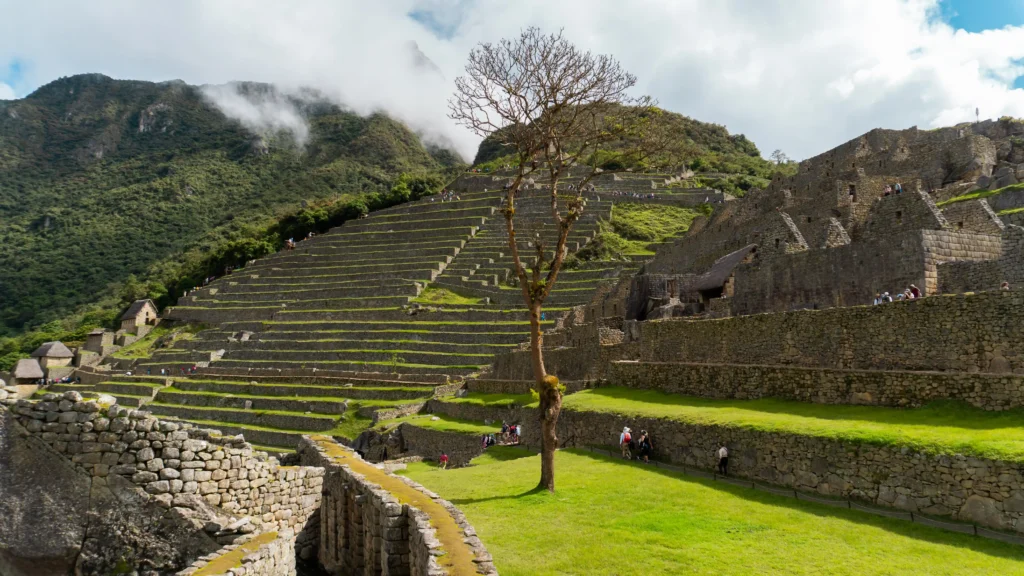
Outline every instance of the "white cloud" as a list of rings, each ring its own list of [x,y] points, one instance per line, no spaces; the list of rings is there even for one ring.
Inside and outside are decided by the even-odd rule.
[[[14,90],[10,85],[0,82],[0,100],[11,100],[16,98],[16,94]]]
[[[245,126],[256,133],[277,132],[288,132],[299,146],[304,146],[308,139],[309,127],[296,106],[283,94],[277,91],[254,94],[242,91],[237,83],[225,84],[227,85],[203,86],[201,90],[204,96],[224,112],[227,116],[238,120]]]
[[[234,80],[272,81],[292,88],[308,84],[363,113],[383,109],[428,133],[451,139],[466,156],[474,155],[476,139],[445,119],[445,101],[470,49],[476,43],[513,35],[529,24],[552,30],[564,27],[567,37],[585,47],[615,55],[640,78],[639,90],[654,96],[667,108],[747,134],[766,152],[779,147],[796,158],[816,154],[875,127],[937,126],[973,119],[975,106],[983,117],[1024,116],[1024,90],[1011,90],[1012,81],[1024,71],[1024,26],[973,34],[954,30],[938,20],[937,0],[721,0],[712,3],[695,0],[608,0],[518,1],[402,0],[372,3],[353,0],[309,0],[300,4],[258,0],[135,2],[131,0],[28,2],[0,0],[0,63],[17,57],[24,63],[25,85],[36,86],[60,76],[95,70],[117,77],[219,84]],[[433,13],[439,26],[457,26],[453,34],[439,37],[406,16],[412,9]],[[443,71],[441,75],[416,65],[407,44],[412,40]]]

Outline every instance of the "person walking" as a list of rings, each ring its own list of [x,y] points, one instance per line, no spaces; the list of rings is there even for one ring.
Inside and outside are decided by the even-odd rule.
[[[629,445],[631,441],[631,432],[628,427],[624,427],[623,431],[620,435],[619,444],[620,444],[621,454],[624,459],[630,459]]]
[[[444,452],[442,452],[439,461],[439,465],[442,469],[446,469],[449,461],[449,459],[448,455]]]
[[[720,448],[717,453],[718,459],[718,472],[724,476],[727,476],[728,456],[728,449],[723,444]]]
[[[649,458],[653,450],[653,446],[649,435],[646,430],[641,430],[639,445],[640,456],[642,457],[644,463],[649,463]]]

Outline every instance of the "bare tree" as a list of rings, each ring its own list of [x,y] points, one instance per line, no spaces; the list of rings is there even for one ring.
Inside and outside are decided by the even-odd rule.
[[[545,34],[536,28],[527,28],[516,38],[480,44],[470,52],[465,75],[456,79],[456,92],[449,101],[449,117],[479,135],[496,139],[513,157],[514,174],[505,194],[503,210],[514,271],[529,311],[532,363],[537,387],[542,445],[542,467],[539,488],[554,491],[554,453],[558,445],[556,427],[562,404],[563,388],[555,377],[547,374],[543,359],[542,307],[556,281],[567,252],[566,243],[574,224],[581,218],[586,204],[584,193],[597,173],[641,167],[672,152],[673,139],[656,120],[662,112],[649,97],[631,97],[626,93],[637,81],[613,57],[582,51],[559,34]],[[551,215],[557,234],[552,247],[549,239],[538,235],[523,246],[516,239],[516,201],[532,173],[548,177]],[[521,247],[532,251],[525,266]],[[568,194],[559,188],[565,182]]]
[[[776,163],[776,165],[780,165],[788,163],[790,159],[781,149],[777,149],[770,154],[770,159]]]

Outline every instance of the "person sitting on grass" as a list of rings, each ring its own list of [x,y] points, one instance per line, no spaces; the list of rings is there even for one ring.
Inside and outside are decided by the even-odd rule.
[[[639,442],[639,451],[644,463],[649,463],[649,458],[652,452],[653,448],[649,434],[645,430],[641,430]]]
[[[439,465],[441,469],[446,469],[449,461],[449,457],[446,453],[442,452],[439,461]]]
[[[623,431],[620,435],[619,443],[621,451],[621,454],[624,459],[630,459],[630,455],[629,446],[632,439],[631,436],[631,432],[628,427],[624,427]]]

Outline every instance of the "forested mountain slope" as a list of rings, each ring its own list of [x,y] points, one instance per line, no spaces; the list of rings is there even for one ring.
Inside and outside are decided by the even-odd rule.
[[[404,125],[381,114],[364,117],[344,110],[311,93],[285,97],[266,84],[241,84],[231,88],[240,98],[266,106],[284,105],[304,119],[309,135],[301,144],[285,132],[256,132],[225,116],[198,88],[178,81],[160,83],[114,80],[96,73],[58,79],[20,100],[0,101],[0,333],[12,333],[63,317],[87,303],[112,294],[156,296],[176,288],[167,284],[198,267],[192,265],[232,242],[244,243],[285,214],[293,214],[308,203],[359,198],[361,193],[388,193],[401,173],[438,175],[459,168],[458,156],[447,150],[429,147]]]

